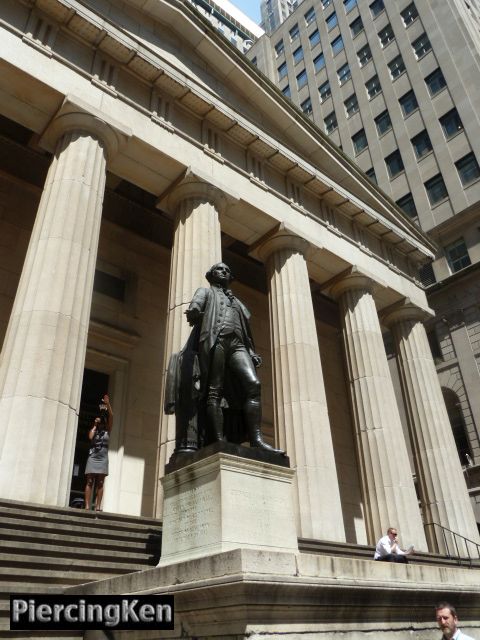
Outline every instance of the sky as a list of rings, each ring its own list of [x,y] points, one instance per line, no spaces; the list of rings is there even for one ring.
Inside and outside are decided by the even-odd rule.
[[[260,23],[260,0],[230,0],[231,2],[256,23]]]

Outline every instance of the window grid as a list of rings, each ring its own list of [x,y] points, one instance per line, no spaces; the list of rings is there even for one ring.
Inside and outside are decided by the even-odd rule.
[[[282,39],[276,43],[274,48],[275,48],[276,57],[278,57],[282,54],[284,53],[285,48],[283,39]]]
[[[410,25],[418,16],[418,11],[413,1],[411,4],[407,6],[404,10],[400,12],[405,26]]]
[[[414,91],[410,89],[410,91],[403,95],[399,100],[400,105],[404,116],[407,116],[418,108],[418,103]]]
[[[459,132],[463,130],[463,125],[459,115],[455,107],[441,117],[439,119],[442,129],[447,140],[451,138]]]
[[[454,242],[446,246],[444,250],[451,270],[454,273],[469,266],[471,262],[466,244],[463,238],[459,238]]]
[[[374,18],[384,11],[384,4],[383,0],[374,0],[369,6],[372,17]]]
[[[379,135],[382,135],[392,128],[391,119],[388,110],[385,110],[375,118],[375,122],[377,130]]]
[[[409,193],[404,196],[395,202],[409,217],[413,219],[418,217],[418,213],[416,207],[415,202],[411,193]]]
[[[357,4],[357,0],[344,0],[343,4],[344,4],[346,14],[347,13],[349,13]]]
[[[368,44],[363,47],[357,52],[357,56],[360,66],[364,66],[366,64],[372,59],[372,55],[371,50]]]
[[[289,84],[287,84],[282,90],[282,94],[290,98],[291,96],[291,92]]]
[[[404,170],[404,166],[402,158],[398,149],[385,158],[385,161],[390,178],[393,178]]]
[[[312,48],[317,45],[320,41],[320,35],[318,29],[317,29],[311,33],[309,37],[309,40],[311,48]]]
[[[461,181],[463,186],[465,186],[476,180],[480,177],[480,168],[473,151],[456,162],[455,165]]]
[[[347,98],[344,102],[345,109],[346,111],[347,117],[349,117],[353,115],[359,111],[359,107],[358,100],[356,94],[353,94]]]
[[[421,58],[429,52],[431,48],[431,44],[426,33],[424,33],[415,40],[412,44],[417,59]]]
[[[349,24],[351,32],[353,38],[354,37],[364,30],[364,26],[361,18],[359,15],[350,25]]]
[[[293,52],[293,56],[294,64],[296,64],[303,60],[304,56],[303,52],[303,48],[300,46]]]
[[[388,65],[392,79],[395,79],[401,75],[406,69],[402,56],[399,53],[392,61],[388,63]]]
[[[311,7],[304,15],[305,22],[307,26],[311,24],[315,19],[315,11],[313,7]]]
[[[395,39],[394,33],[392,28],[390,24],[388,24],[382,29],[378,32],[378,36],[381,43],[382,47],[385,47],[391,42]]]
[[[319,92],[321,102],[323,102],[328,99],[331,95],[331,89],[329,81],[328,80],[321,85],[320,85],[318,90]]]
[[[297,86],[298,90],[302,88],[306,85],[308,80],[306,70],[304,69],[296,76]]]
[[[432,150],[432,144],[429,135],[425,129],[411,139],[411,142],[417,159],[421,158]]]
[[[430,96],[434,96],[446,86],[446,82],[442,72],[439,67],[430,74],[425,78],[425,82],[427,86]]]
[[[285,77],[287,76],[288,71],[286,61],[279,66],[277,70],[278,72],[278,79],[281,80]]]
[[[325,67],[325,62],[324,55],[325,54],[321,53],[313,60],[315,72],[319,71]]]
[[[289,30],[290,40],[292,42],[298,38],[300,34],[298,24],[296,24]]]
[[[432,206],[444,200],[448,197],[448,193],[442,175],[438,174],[432,178],[424,183],[429,201]]]
[[[338,23],[336,12],[334,11],[326,20],[327,30],[329,31],[333,29]]]
[[[381,87],[379,79],[377,75],[375,75],[366,82],[365,84],[368,96],[371,99],[381,92]]]
[[[342,65],[337,71],[338,80],[340,85],[342,85],[346,82],[351,78],[351,71],[348,63]]]
[[[333,111],[324,119],[325,129],[327,134],[329,134],[335,130],[338,126],[336,115],[334,111]]]
[[[366,175],[369,179],[371,181],[375,184],[377,184],[377,180],[374,168],[373,167],[371,168],[365,172]]]
[[[364,129],[362,129],[352,136],[352,141],[355,153],[357,156],[361,152],[368,147],[368,143],[366,135]]]
[[[343,51],[344,45],[343,40],[341,35],[339,35],[332,41],[331,45],[333,53],[333,55],[337,55],[342,49]]]
[[[307,115],[311,115],[313,111],[311,99],[309,96],[307,99],[302,102],[300,106],[302,111]]]

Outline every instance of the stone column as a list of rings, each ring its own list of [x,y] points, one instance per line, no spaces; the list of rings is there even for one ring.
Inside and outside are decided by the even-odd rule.
[[[117,138],[114,130],[98,118],[71,111],[57,116],[50,128],[49,136],[57,141],[36,217],[4,343],[0,367],[0,495],[4,498],[65,507],[69,495],[93,284],[105,185],[107,148],[111,153],[116,149]]]
[[[271,333],[276,445],[286,451],[296,472],[294,496],[298,537],[340,541],[345,541],[345,533],[321,363],[307,265],[304,254],[308,247],[307,241],[285,230],[262,244],[257,251],[266,262],[269,290],[270,327]]]
[[[356,436],[356,443],[363,485],[365,516],[369,543],[373,544],[391,526],[398,527],[403,545],[414,544],[418,550],[427,550],[426,540],[419,509],[406,444],[384,347],[380,325],[372,292],[374,283],[361,273],[354,271],[332,286],[331,293],[339,300],[343,327],[344,344]]]
[[[184,314],[197,288],[206,285],[205,274],[211,266],[221,260],[221,235],[219,215],[226,207],[226,198],[220,190],[189,174],[182,183],[175,188],[166,201],[166,207],[173,213],[175,222],[170,275],[167,325],[165,349],[165,372],[172,353],[179,352],[184,345],[191,331]],[[157,461],[157,483],[156,512],[159,517],[162,512],[163,495],[160,479],[164,474],[164,468],[175,448],[175,415],[164,415],[162,401],[160,440]]]
[[[479,535],[443,397],[423,322],[426,314],[408,301],[385,315],[384,323],[391,328],[395,342],[401,381],[407,412],[425,523],[437,523],[479,544]],[[452,553],[456,548],[453,536],[437,527],[426,527],[427,539],[433,552],[447,553],[446,542]],[[466,552],[463,542],[457,540],[461,551]]]

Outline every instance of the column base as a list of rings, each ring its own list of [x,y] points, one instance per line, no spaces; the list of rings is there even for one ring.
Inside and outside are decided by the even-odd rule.
[[[281,459],[281,464],[273,464],[257,458],[272,457],[272,453],[226,443],[217,443],[193,454],[184,454],[169,462],[167,475],[162,480],[164,491],[164,513],[162,543],[162,555],[158,567],[241,548],[246,548],[264,551],[298,553],[297,535],[293,513],[292,480],[295,472],[288,467],[288,459],[283,456],[273,456]],[[241,457],[224,451],[231,448],[249,451],[249,457]],[[189,464],[185,464],[185,455],[196,459]],[[172,470],[176,463],[178,468]]]

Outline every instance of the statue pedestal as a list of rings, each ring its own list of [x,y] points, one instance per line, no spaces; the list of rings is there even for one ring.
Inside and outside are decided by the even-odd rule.
[[[294,473],[288,466],[288,459],[283,456],[275,456],[279,464],[264,461],[265,453],[226,443],[217,443],[194,454],[189,465],[185,459],[163,478],[164,500],[164,512],[162,542],[162,554],[158,567],[240,548],[293,553],[298,553],[297,537],[293,513],[292,484]],[[233,455],[228,450],[246,450],[248,457]]]

